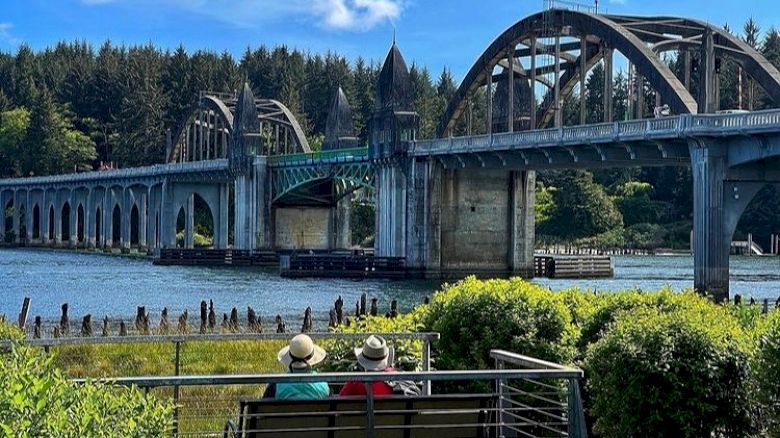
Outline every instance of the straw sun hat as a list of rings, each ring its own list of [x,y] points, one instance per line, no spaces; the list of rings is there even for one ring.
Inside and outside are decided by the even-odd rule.
[[[299,334],[292,339],[289,345],[281,349],[277,355],[278,361],[287,367],[300,368],[304,368],[308,366],[312,366],[320,362],[325,358],[326,354],[325,350],[315,344],[310,337],[304,334]]]
[[[354,352],[358,362],[365,370],[372,371],[381,371],[387,368],[388,364],[388,358],[390,351],[385,340],[381,337],[372,335],[366,339],[362,348],[356,348]]]

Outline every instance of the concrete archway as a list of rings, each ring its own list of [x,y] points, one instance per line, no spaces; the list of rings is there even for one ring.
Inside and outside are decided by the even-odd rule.
[[[55,212],[54,207],[52,204],[49,209],[48,216],[49,217],[48,224],[48,236],[50,241],[54,240],[55,236]]]
[[[81,245],[85,242],[86,228],[86,221],[85,212],[83,204],[79,204],[77,209],[77,213],[76,220],[77,220],[76,227],[76,238],[77,244]]]
[[[121,235],[122,213],[120,208],[118,204],[113,207],[111,218],[112,222],[111,225],[111,247],[119,247],[121,244]]]
[[[130,246],[139,246],[140,236],[140,216],[138,206],[134,204],[131,209],[130,216]]]
[[[100,207],[97,207],[95,215],[95,243],[96,247],[100,247],[103,240],[102,235],[102,211]]]
[[[33,208],[32,225],[32,239],[41,239],[41,219],[40,208],[38,204],[35,204]]]
[[[60,222],[61,230],[61,241],[66,242],[70,240],[71,234],[71,216],[71,208],[69,203],[65,202],[61,210],[61,217]]]

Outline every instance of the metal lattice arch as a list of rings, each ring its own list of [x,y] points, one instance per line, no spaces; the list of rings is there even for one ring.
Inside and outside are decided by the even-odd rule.
[[[202,92],[198,102],[193,106],[173,137],[172,146],[169,150],[167,159],[168,163],[198,161],[229,158],[235,125],[234,120],[239,99],[236,94]],[[256,137],[259,150],[253,152],[259,155],[281,155],[312,152],[303,130],[292,112],[280,101],[269,99],[254,99],[259,129],[255,132],[244,134]]]
[[[583,89],[588,72],[600,62],[604,63],[605,83],[612,83],[614,51],[621,53],[635,69],[638,77],[646,79],[656,94],[656,101],[668,105],[674,114],[692,114],[710,112],[699,108],[701,98],[691,94],[690,73],[679,79],[659,55],[674,50],[685,57],[687,72],[691,71],[691,51],[711,50],[714,55],[710,60],[713,72],[716,58],[727,58],[737,63],[776,103],[780,103],[780,74],[774,66],[753,48],[727,32],[697,20],[674,17],[640,17],[605,15],[558,9],[552,9],[535,14],[519,21],[495,39],[473,65],[448,105],[438,131],[440,137],[452,136],[460,121],[470,113],[470,102],[479,90],[493,90],[493,84],[499,84],[495,92],[486,93],[488,126],[493,126],[494,99],[504,105],[508,118],[513,120],[513,130],[561,126],[556,116],[567,97],[571,95],[578,84]],[[518,86],[523,86],[529,95],[529,102],[534,102],[533,109],[516,109],[516,105],[508,105],[507,100],[518,99]],[[605,88],[605,121],[612,121],[611,87]],[[549,90],[537,101],[536,88],[528,84],[539,84]],[[581,124],[585,122],[585,104],[580,111]],[[502,103],[497,95],[500,91],[508,95]],[[525,127],[517,128],[518,119],[523,119]],[[512,71],[514,80],[507,81],[508,71]]]
[[[304,199],[317,203],[324,203],[335,202],[347,195],[360,189],[364,189],[370,191],[374,191],[374,169],[369,161],[358,161],[350,164],[322,163],[316,166],[277,166],[273,167],[272,203],[293,199]],[[320,185],[332,185],[332,189],[328,187],[324,193],[317,190]]]

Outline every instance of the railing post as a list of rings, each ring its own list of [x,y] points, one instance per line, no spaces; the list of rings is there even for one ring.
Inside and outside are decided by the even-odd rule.
[[[585,424],[584,412],[579,387],[579,381],[575,378],[570,378],[568,381],[568,437],[573,438],[587,438],[587,430]]]
[[[505,413],[504,411],[506,406],[505,395],[505,381],[500,378],[496,378],[496,392],[498,395],[498,414],[496,420],[496,434],[498,438],[506,438],[505,417]],[[496,370],[502,370],[505,368],[503,360],[496,359]]]
[[[431,340],[427,336],[424,338],[423,345],[422,357],[423,365],[423,372],[431,372]],[[431,380],[427,380],[423,382],[423,393],[426,395],[431,395]]]
[[[375,438],[374,423],[374,401],[373,382],[366,382],[366,390],[367,394],[366,401],[366,408],[367,412],[366,423],[366,434],[367,438]]]
[[[180,391],[180,387],[177,383],[174,387],[174,396],[173,394],[174,402],[174,416],[173,435],[174,437],[178,436],[179,426],[178,422],[179,420],[179,407]],[[175,341],[175,360],[174,364],[175,368],[174,373],[175,377],[180,375],[180,357],[181,341]]]

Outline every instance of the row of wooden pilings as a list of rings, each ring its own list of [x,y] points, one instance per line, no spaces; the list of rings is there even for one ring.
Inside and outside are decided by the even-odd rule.
[[[200,319],[197,332],[190,323],[189,311],[185,310],[179,315],[175,325],[170,319],[168,307],[162,309],[157,327],[152,327],[151,316],[144,306],[138,306],[133,323],[134,334],[143,336],[172,334],[257,333],[262,333],[264,329],[262,318],[251,305],[247,307],[245,323],[240,319],[238,309],[234,306],[229,313],[223,313],[221,324],[217,323],[218,319],[213,300],[200,302]],[[341,326],[350,326],[354,320],[360,320],[370,316],[382,315],[379,310],[379,299],[374,297],[369,300],[368,295],[364,293],[356,302],[353,317],[345,314],[343,297],[339,296],[328,313],[328,329],[334,329]],[[61,316],[49,333],[54,338],[73,336],[91,337],[96,336],[91,313],[86,315],[81,319],[80,329],[76,333],[72,332],[68,303],[61,305]],[[308,333],[314,331],[314,325],[311,306],[304,310],[300,333]],[[36,315],[32,329],[32,337],[37,340],[46,336],[43,318]],[[100,336],[107,337],[114,335],[113,321],[105,316],[100,327]],[[273,324],[277,333],[288,333],[287,325],[281,315],[276,315]],[[29,310],[30,300],[26,298],[19,319],[19,328],[26,329],[26,314]],[[383,316],[393,319],[399,315],[398,301],[393,299],[387,312]],[[118,320],[118,336],[129,336],[132,330],[124,320]],[[424,303],[429,301],[426,296]]]

